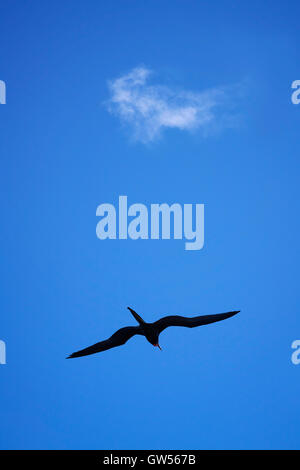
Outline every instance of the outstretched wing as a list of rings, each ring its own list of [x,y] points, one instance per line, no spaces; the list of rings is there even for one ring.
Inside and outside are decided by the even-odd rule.
[[[174,316],[168,316],[164,317],[153,323],[153,326],[157,328],[160,334],[165,328],[172,326],[180,326],[187,327],[191,328],[208,324],[220,321],[231,317],[240,312],[238,311],[234,311],[230,312],[210,315],[192,317]]]
[[[141,334],[141,326],[135,326],[133,327],[125,327],[120,329],[114,333],[111,337],[106,340],[97,343],[91,346],[73,353],[66,358],[74,358],[92,354],[104,351],[109,349],[115,347],[125,344],[131,337],[137,334]]]

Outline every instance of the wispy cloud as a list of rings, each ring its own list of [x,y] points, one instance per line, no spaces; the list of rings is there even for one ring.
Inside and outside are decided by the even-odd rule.
[[[129,73],[109,82],[109,87],[111,95],[108,105],[109,111],[119,117],[121,121],[132,128],[134,138],[145,143],[156,139],[165,128],[172,128],[190,131],[200,129],[207,133],[217,128],[233,125],[233,116],[229,114],[233,101],[233,90],[228,87],[210,89],[199,92],[194,92],[172,88],[168,86],[154,85],[149,85],[149,79],[152,73],[149,69],[142,67],[132,69]]]

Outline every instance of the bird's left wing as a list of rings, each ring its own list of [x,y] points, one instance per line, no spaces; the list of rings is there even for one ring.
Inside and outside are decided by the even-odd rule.
[[[164,317],[153,323],[154,328],[155,327],[161,332],[166,328],[172,326],[178,326],[187,327],[191,328],[208,324],[220,321],[231,317],[240,312],[238,311],[234,311],[230,312],[210,315],[191,317],[176,316],[178,315]]]
[[[114,333],[111,337],[106,340],[97,343],[91,346],[73,353],[66,358],[74,358],[89,355],[107,350],[111,348],[119,346],[124,344],[133,336],[137,334],[141,334],[141,326],[134,326],[132,327],[125,327],[120,329]]]

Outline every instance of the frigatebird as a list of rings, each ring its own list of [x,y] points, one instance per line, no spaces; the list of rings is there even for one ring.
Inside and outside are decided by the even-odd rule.
[[[67,357],[67,359],[84,356],[100,352],[125,344],[129,339],[135,335],[143,335],[154,346],[161,348],[159,344],[159,336],[162,331],[168,327],[173,326],[180,326],[192,328],[220,321],[232,317],[241,311],[233,311],[225,313],[192,317],[186,317],[174,315],[164,317],[152,323],[146,323],[132,308],[127,307],[139,324],[139,326],[131,326],[122,328],[117,331],[108,339],[97,343],[91,346],[73,353]]]

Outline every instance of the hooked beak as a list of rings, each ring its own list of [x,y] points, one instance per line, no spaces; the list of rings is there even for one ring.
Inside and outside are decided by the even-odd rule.
[[[162,349],[159,344],[155,344],[154,346],[158,347],[161,351]]]

